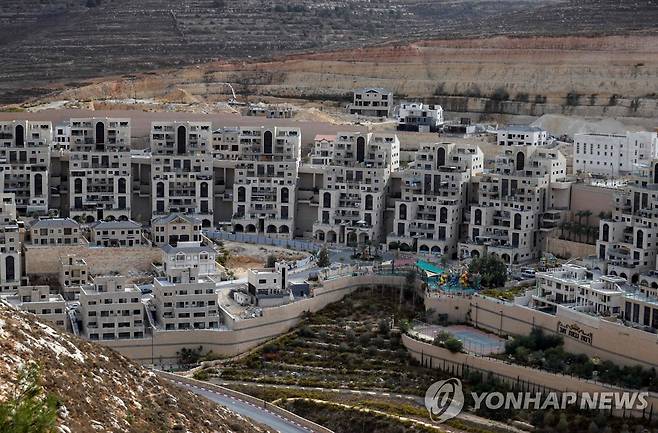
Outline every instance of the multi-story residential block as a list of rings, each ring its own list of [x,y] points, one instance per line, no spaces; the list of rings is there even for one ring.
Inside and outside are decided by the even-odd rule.
[[[440,105],[424,104],[420,102],[401,102],[397,114],[397,129],[401,131],[434,132],[441,130],[444,122],[443,115],[443,110]]]
[[[176,213],[190,214],[199,218],[204,227],[211,227],[213,219],[213,184],[212,131],[210,122],[153,122],[151,126],[151,142],[152,204],[152,212],[154,217]]]
[[[80,242],[80,225],[75,221],[70,218],[40,218],[29,223],[29,231],[30,237],[29,244],[45,246],[78,245]]]
[[[89,267],[84,259],[71,254],[60,258],[59,275],[59,281],[64,298],[68,300],[74,300],[79,295],[81,286],[87,284],[89,280]]]
[[[387,239],[388,244],[406,245],[407,249],[426,253],[443,254],[449,257],[456,257],[463,216],[469,202],[469,189],[471,177],[483,172],[484,157],[480,148],[474,145],[459,145],[447,143],[421,145],[410,168],[402,172],[402,184],[401,199],[396,201],[393,228]]]
[[[532,306],[547,311],[554,311],[558,308],[569,308],[597,316],[616,317],[625,321],[628,325],[644,327],[651,329],[655,332],[658,328],[658,296],[654,293],[643,292],[628,284],[626,279],[621,277],[608,275],[595,278],[586,268],[571,264],[567,264],[558,269],[536,274],[537,285],[535,291],[532,295]]]
[[[615,209],[611,219],[602,219],[599,224],[599,239],[597,243],[597,254],[599,259],[607,264],[607,273],[625,278],[634,283],[638,281],[640,275],[651,270],[656,262],[658,250],[658,160],[654,160],[649,163],[637,166],[634,175],[625,188],[618,190],[615,197]]]
[[[70,216],[77,220],[88,223],[110,217],[126,219],[130,217],[131,207],[131,192],[130,119],[100,118],[87,118],[83,119],[71,119],[70,123],[69,196]]]
[[[390,175],[399,168],[400,146],[397,136],[393,134],[349,132],[337,134],[335,143],[334,155],[330,165],[326,167],[323,189],[320,189],[320,202],[317,221],[313,225],[314,238],[322,242],[335,243],[346,245],[362,245],[368,242],[378,243],[385,240],[383,229],[383,216]]]
[[[114,221],[99,221],[91,227],[90,234],[90,245],[110,247],[130,247],[142,245],[142,225],[131,220],[116,220]]]
[[[52,149],[56,151],[70,150],[71,133],[71,129],[70,120],[56,126],[54,130],[54,136],[52,144]]]
[[[40,286],[22,286],[18,288],[16,293],[4,299],[10,304],[22,310],[36,315],[43,319],[48,321],[65,330],[67,329],[67,319],[66,304],[64,299],[61,295],[50,293],[50,287],[45,284]]]
[[[296,190],[301,153],[301,133],[299,128],[277,127],[241,127],[239,135],[239,150],[237,154],[231,150],[224,157],[235,161],[235,169],[233,191],[233,212],[231,223],[235,232],[257,233],[272,237],[288,239],[294,237],[295,219]]]
[[[469,219],[467,239],[459,244],[460,256],[465,257],[479,256],[487,253],[499,256],[508,264],[520,263],[536,258],[541,250],[542,243],[547,234],[556,229],[569,207],[570,191],[571,182],[566,178],[566,158],[558,151],[536,146],[515,146],[506,149],[497,157],[494,171],[477,176],[473,180],[477,184],[478,198],[477,203],[471,205],[470,211],[467,215]]]
[[[155,278],[153,284],[153,301],[155,308],[158,326],[165,330],[208,329],[217,329],[222,322],[218,306],[218,296],[215,292],[216,282],[213,276],[217,275],[218,266],[215,261],[216,254],[212,248],[202,246],[198,243],[179,243],[178,247],[167,246],[163,247],[163,263],[161,275]]]
[[[19,214],[32,216],[37,215],[44,215],[48,213],[50,153],[53,129],[51,122],[17,121],[0,122],[0,191],[15,194],[16,207]]]
[[[364,116],[381,117],[390,117],[393,112],[393,93],[383,88],[362,88],[353,91],[353,102],[348,105],[348,113]]]
[[[90,340],[111,340],[137,338],[143,338],[145,329],[144,322],[144,306],[141,301],[141,291],[135,286],[127,283],[127,278],[122,276],[98,276],[93,279],[92,283],[83,285],[80,290],[80,305],[79,309],[83,335]]]
[[[152,235],[152,241],[155,246],[163,246],[168,244],[174,246],[179,242],[201,242],[201,221],[194,217],[189,215],[179,214],[170,214],[170,215],[154,218],[151,223]]]
[[[313,165],[323,166],[330,165],[334,157],[334,148],[336,137],[335,135],[321,135],[319,134],[315,136],[314,143],[314,148],[309,162]]]
[[[615,177],[633,172],[636,165],[647,162],[658,157],[658,145],[656,132],[628,132],[624,134],[597,134],[593,133],[583,134],[575,134],[574,139],[573,168],[575,172],[583,172],[610,176]]]
[[[19,287],[21,283],[22,268],[21,264],[22,254],[20,242],[20,231],[17,220],[17,212],[16,208],[15,197],[13,193],[0,193],[0,235],[0,293],[7,292],[15,292]]]
[[[527,146],[542,146],[547,144],[547,131],[542,129],[542,128],[524,125],[509,125],[504,128],[498,129],[497,134],[497,144],[503,146],[514,146],[518,145]]]
[[[281,305],[291,301],[290,292],[288,288],[287,273],[288,269],[286,264],[281,262],[277,262],[274,268],[250,269],[248,273],[248,292],[250,296],[252,304],[262,307],[271,307]]]

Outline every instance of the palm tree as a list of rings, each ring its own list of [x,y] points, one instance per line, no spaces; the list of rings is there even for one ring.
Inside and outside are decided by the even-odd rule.
[[[563,239],[564,237],[564,233],[567,228],[569,225],[569,223],[565,221],[562,221],[560,224],[560,230],[561,230],[560,234],[560,238]]]
[[[605,211],[601,211],[600,213],[599,211],[598,217],[600,220],[604,220],[607,219],[607,213]]]
[[[598,227],[591,225],[587,227],[587,242],[589,243],[593,243],[591,242],[590,241],[590,235],[594,242],[594,244],[597,237],[598,229]]]
[[[582,223],[582,219],[584,215],[583,216],[583,211],[578,211],[574,214],[577,216],[578,220],[578,224],[580,224]]]
[[[578,223],[575,228],[574,231],[578,238],[578,242],[582,242],[582,235],[586,233],[586,227],[583,225],[579,223]]]
[[[564,230],[569,233],[568,239],[569,238],[570,240],[571,236],[571,232],[573,229],[574,224],[570,222],[565,222],[563,223],[564,227]]]
[[[588,210],[584,210],[586,211],[582,211],[582,214],[586,221],[586,225],[589,226],[589,219],[592,214],[592,211]]]

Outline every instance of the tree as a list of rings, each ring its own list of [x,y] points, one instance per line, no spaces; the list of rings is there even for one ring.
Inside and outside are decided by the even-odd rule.
[[[320,251],[318,255],[318,266],[322,268],[326,268],[326,267],[330,266],[330,261],[328,253],[328,250],[324,246]]]
[[[592,215],[592,211],[588,210],[584,210],[583,212],[582,210],[582,215],[585,219],[585,224],[589,226],[589,219]]]
[[[267,268],[274,268],[276,264],[277,260],[275,255],[271,254],[269,256],[268,254],[266,265]]]
[[[21,368],[18,373],[18,378],[7,400],[0,404],[0,431],[4,433],[50,433],[55,431],[57,420],[57,398],[52,395],[46,395],[41,383],[39,366],[33,363]]]
[[[461,340],[460,340],[453,337],[447,339],[444,343],[445,348],[449,350],[450,352],[454,353],[461,352],[463,348],[463,344]]]
[[[507,267],[501,259],[494,255],[485,254],[485,255],[473,259],[469,265],[469,274],[479,274],[481,278],[481,285],[488,288],[495,288],[504,286],[507,279]]]

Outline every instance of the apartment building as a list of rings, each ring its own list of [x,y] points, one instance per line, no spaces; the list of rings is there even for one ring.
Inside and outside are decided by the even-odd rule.
[[[142,225],[131,220],[116,220],[114,221],[99,221],[91,227],[90,234],[90,245],[109,247],[130,247],[142,245]]]
[[[50,153],[53,130],[51,122],[19,121],[0,121],[0,191],[15,194],[16,207],[19,214],[32,216],[39,215],[44,215],[48,214]]]
[[[444,124],[443,111],[442,107],[439,105],[426,104],[419,102],[401,102],[397,112],[397,129],[401,131],[430,132],[437,132],[441,130]]]
[[[591,133],[574,135],[574,142],[573,165],[574,172],[585,172],[612,177],[616,177],[632,173],[638,164],[645,163],[658,157],[658,145],[656,132],[628,132],[624,134],[603,134]]]
[[[626,279],[618,276],[606,275],[595,277],[584,267],[571,264],[565,264],[561,268],[536,274],[537,285],[532,296],[531,307],[554,312],[558,308],[568,308],[596,316],[611,317],[623,320],[627,325],[635,327],[642,327],[655,333],[658,328],[658,296],[654,293],[643,292],[628,284]]]
[[[498,129],[496,133],[497,137],[497,144],[501,146],[541,146],[546,145],[548,136],[547,131],[541,128],[527,125],[507,125],[506,127]]]
[[[324,184],[319,193],[320,201],[317,220],[313,225],[314,238],[318,241],[352,246],[363,245],[369,242],[379,243],[385,241],[383,222],[386,196],[391,173],[399,169],[400,145],[397,135],[381,133],[344,132],[336,135],[333,159],[325,169]]]
[[[248,293],[251,299],[250,303],[264,308],[277,306],[285,304],[291,301],[290,292],[288,288],[287,274],[288,270],[286,263],[277,262],[274,268],[248,269]]]
[[[71,133],[71,129],[70,120],[58,125],[54,129],[54,135],[52,143],[52,150],[57,151],[61,151],[70,150]]]
[[[69,254],[60,258],[59,271],[59,281],[63,297],[68,300],[75,300],[80,293],[80,287],[88,283],[90,278],[88,265],[84,259],[73,254]]]
[[[427,253],[442,254],[448,257],[456,257],[464,213],[468,210],[470,180],[475,175],[481,174],[483,170],[484,155],[478,146],[465,144],[435,143],[420,146],[410,167],[402,173],[402,184],[401,199],[396,200],[393,232],[388,235],[387,242],[389,247],[396,243],[399,248],[404,245],[403,249]]]
[[[571,181],[566,178],[566,158],[558,151],[536,146],[516,146],[506,149],[496,158],[494,171],[474,177],[473,181],[477,190],[477,202],[472,204],[467,214],[468,224],[466,240],[459,243],[459,253],[461,257],[474,257],[489,253],[499,256],[508,264],[521,263],[538,257],[544,238],[559,225],[569,207]]]
[[[40,218],[29,223],[29,230],[30,238],[28,244],[32,245],[51,246],[74,245],[80,244],[80,226],[77,222],[70,218]]]
[[[201,234],[202,224],[200,220],[190,215],[178,214],[171,214],[169,215],[154,218],[151,223],[152,237],[152,241],[155,246],[159,246],[170,245],[175,246],[180,242],[201,242]]]
[[[239,129],[238,152],[232,151],[225,154],[224,158],[235,161],[233,193],[233,214],[231,220],[233,231],[237,233],[255,233],[275,238],[290,239],[294,236],[295,225],[296,193],[301,153],[301,132],[299,128],[279,127],[242,127]]]
[[[334,157],[334,152],[336,136],[334,135],[325,135],[317,134],[314,139],[314,147],[310,157],[310,163],[313,165],[323,166],[330,165]]]
[[[58,294],[50,294],[50,286],[44,285],[38,286],[20,286],[14,294],[4,298],[8,302],[13,306],[22,310],[38,316],[42,319],[52,323],[63,330],[67,330],[67,317],[66,304],[64,298]]]
[[[602,219],[599,224],[599,238],[597,242],[597,254],[599,259],[607,264],[607,273],[625,278],[634,283],[638,281],[640,275],[653,269],[656,262],[658,250],[658,160],[654,160],[649,163],[641,164],[637,166],[634,174],[624,189],[619,189],[615,196],[615,208],[611,219]]]
[[[22,271],[22,251],[20,241],[20,231],[17,219],[17,212],[16,208],[15,197],[13,193],[0,193],[0,221],[2,225],[0,227],[0,293],[14,292],[17,291],[21,283]]]
[[[131,214],[131,158],[130,153],[131,137],[130,118],[75,118],[70,120],[69,195],[70,216],[79,221],[89,223],[109,217],[127,219]]]
[[[393,112],[393,93],[385,89],[372,87],[354,90],[352,103],[348,105],[348,113],[364,116],[377,117],[390,117]]]
[[[212,248],[202,246],[198,243],[193,242],[181,243],[177,247],[167,246],[163,247],[163,263],[161,275],[155,278],[153,282],[153,299],[158,327],[164,330],[211,329],[218,329],[222,321],[218,306],[218,297],[215,292],[216,280],[212,277],[217,275],[218,268],[215,261],[216,253]]]
[[[129,284],[125,276],[98,276],[89,284],[82,285],[80,292],[80,300],[79,315],[83,336],[90,340],[112,340],[138,338],[144,338],[144,307],[141,301],[141,292],[136,286]]]
[[[180,213],[193,215],[200,219],[204,227],[212,227],[213,215],[213,183],[212,130],[210,122],[152,122],[150,137],[151,141],[152,207],[153,218],[174,213]]]

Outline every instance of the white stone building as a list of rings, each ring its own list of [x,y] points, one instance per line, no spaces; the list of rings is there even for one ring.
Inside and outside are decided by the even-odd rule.
[[[471,206],[467,215],[468,226],[466,239],[459,244],[459,256],[464,257],[474,257],[489,253],[497,255],[509,264],[521,263],[537,258],[547,234],[556,229],[568,210],[569,206],[571,182],[566,178],[566,158],[558,151],[535,146],[515,146],[505,149],[497,158],[493,172],[483,174],[474,178],[478,193],[477,202]]]
[[[162,246],[163,256],[163,274],[171,277],[172,281],[177,282],[188,280],[192,282],[198,277],[213,275],[217,275],[222,271],[216,261],[217,253],[212,247],[202,245],[198,242],[186,242],[178,241],[177,246],[168,245]]]
[[[131,217],[131,158],[130,153],[131,137],[130,118],[81,118],[70,120],[69,195],[70,217],[88,223],[110,217],[117,219]]]
[[[385,89],[381,88],[370,87],[354,90],[352,103],[348,105],[348,113],[364,116],[377,117],[390,117],[393,112],[393,93]]]
[[[66,303],[63,297],[58,294],[50,294],[50,286],[44,285],[39,286],[24,286],[18,287],[17,291],[12,295],[5,298],[10,304],[22,310],[36,315],[41,319],[49,321],[63,330],[67,329],[67,320]]]
[[[383,217],[391,172],[399,170],[400,144],[396,134],[376,133],[342,132],[336,135],[334,155],[330,165],[325,167],[324,184],[319,193],[320,201],[317,220],[313,225],[314,239],[323,242],[356,246],[372,242],[377,243],[385,241]]]
[[[444,123],[443,110],[440,105],[425,104],[420,102],[401,102],[397,110],[397,129],[401,131],[430,132],[437,132],[441,130]]]
[[[65,299],[70,300],[76,299],[80,292],[80,287],[88,283],[90,278],[89,273],[89,267],[84,259],[73,254],[69,254],[60,258],[59,273],[59,281],[62,293]]]
[[[166,216],[157,217],[153,219],[151,224],[152,236],[152,241],[155,246],[163,246],[168,244],[174,246],[179,242],[201,242],[201,221],[191,215],[175,214],[171,214]]]
[[[615,208],[611,219],[602,219],[599,224],[599,239],[597,243],[597,254],[599,259],[607,265],[607,273],[623,277],[634,283],[638,281],[640,275],[653,269],[656,262],[658,250],[658,160],[654,160],[649,163],[638,167],[631,180],[626,187],[618,191],[615,196]]]
[[[286,264],[281,262],[277,262],[274,268],[250,269],[248,272],[248,292],[251,298],[251,303],[261,307],[271,307],[285,304],[290,302],[290,292],[288,289],[288,284],[287,275],[288,269]]]
[[[314,147],[310,157],[310,162],[312,165],[323,166],[330,165],[334,157],[334,153],[336,137],[335,135],[325,135],[317,134],[314,139]]]
[[[505,127],[497,130],[497,144],[501,146],[542,146],[547,144],[547,131],[541,128],[525,125],[508,125]]]
[[[613,177],[632,173],[638,164],[645,163],[658,157],[658,145],[656,132],[628,132],[624,134],[597,134],[593,133],[583,134],[578,134],[574,136],[573,168],[574,172],[582,172]]]
[[[21,283],[22,271],[22,251],[20,241],[20,230],[18,225],[15,198],[13,193],[0,193],[0,235],[0,293],[7,292],[15,292],[19,287]]]
[[[6,193],[14,193],[18,214],[31,216],[48,214],[50,155],[53,129],[51,122],[24,121],[8,121],[0,122],[0,191]]]
[[[117,220],[115,221],[99,221],[91,227],[90,245],[109,247],[132,247],[141,245],[142,241],[142,225],[131,220]]]
[[[45,246],[80,245],[80,226],[77,222],[70,218],[40,218],[29,223],[29,231],[30,237],[29,244],[34,245]]]
[[[237,154],[233,151],[225,154],[225,158],[235,161],[235,169],[233,191],[233,213],[231,221],[234,232],[257,233],[270,237],[290,239],[294,236],[295,218],[296,191],[301,154],[301,132],[299,128],[279,127],[241,127],[239,135],[239,149]]]
[[[212,227],[213,215],[213,184],[212,131],[210,122],[153,122],[151,126],[151,136],[152,211],[153,217],[177,213],[190,214],[200,219],[204,227]]]
[[[463,216],[469,202],[470,182],[472,176],[483,173],[484,155],[478,146],[465,144],[435,143],[420,146],[411,167],[402,173],[402,184],[401,199],[396,201],[393,228],[387,239],[388,244],[406,245],[405,249],[427,253],[442,254],[451,258],[457,256],[457,249],[460,238]]]
[[[141,301],[141,292],[137,287],[127,282],[127,278],[122,276],[99,276],[94,278],[92,283],[83,285],[80,290],[80,305],[79,309],[82,333],[88,340],[104,340],[135,339],[144,338],[144,306]]]

